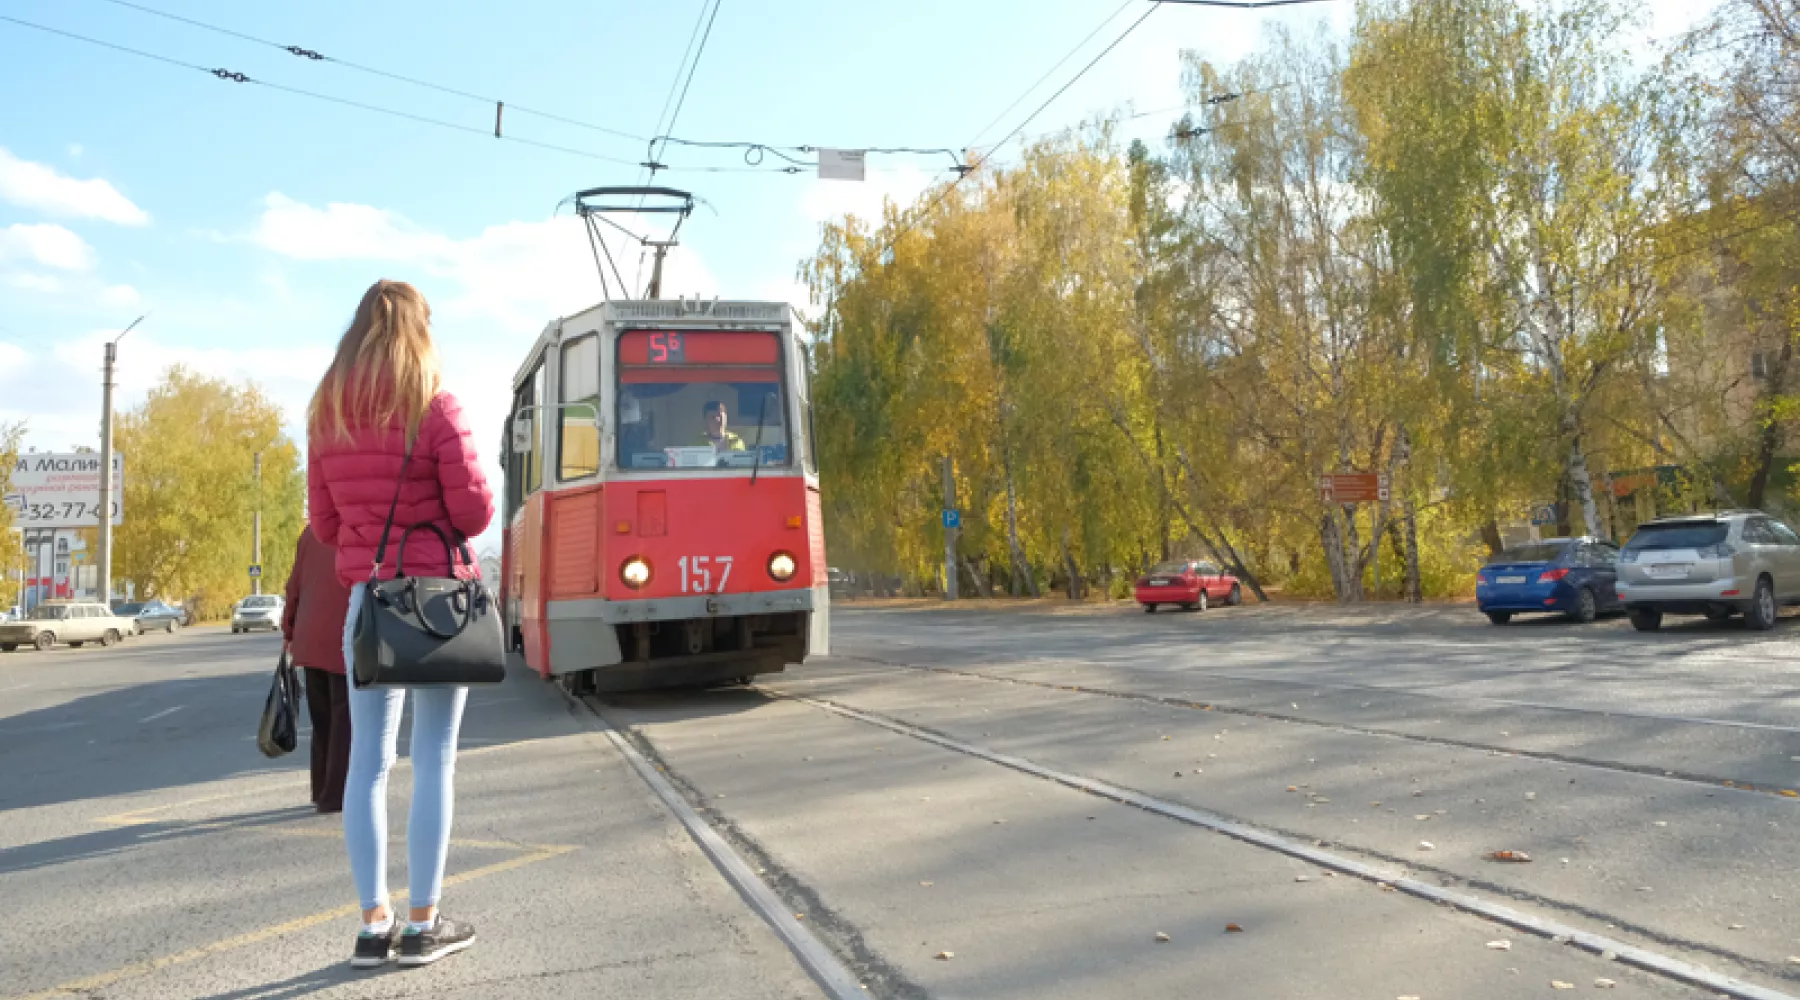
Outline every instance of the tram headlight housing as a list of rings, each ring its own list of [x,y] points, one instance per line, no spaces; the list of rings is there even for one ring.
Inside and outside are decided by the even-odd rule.
[[[621,581],[628,587],[635,590],[640,590],[646,587],[652,579],[653,574],[651,566],[647,560],[638,556],[633,556],[622,564],[619,573]]]
[[[768,564],[769,575],[776,581],[784,582],[793,577],[797,569],[797,564],[793,556],[786,552],[777,552],[770,557]]]

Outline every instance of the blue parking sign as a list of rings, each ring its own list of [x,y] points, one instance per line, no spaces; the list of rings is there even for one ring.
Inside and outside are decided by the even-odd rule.
[[[947,529],[960,529],[960,511],[953,509],[947,509],[942,512],[943,527]]]

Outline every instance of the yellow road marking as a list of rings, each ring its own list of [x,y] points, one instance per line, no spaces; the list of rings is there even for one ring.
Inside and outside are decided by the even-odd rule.
[[[101,989],[127,979],[137,978],[224,952],[259,943],[336,920],[361,915],[360,904],[349,904],[168,955],[134,963],[106,972],[57,985],[46,990],[13,998],[11,1000],[51,1000]],[[443,884],[447,887],[506,872],[566,854],[576,849],[567,845],[545,849],[447,877]]]

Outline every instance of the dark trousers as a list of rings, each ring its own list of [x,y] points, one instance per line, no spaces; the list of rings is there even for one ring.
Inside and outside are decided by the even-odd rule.
[[[306,696],[312,728],[311,747],[311,778],[312,800],[322,812],[340,812],[342,808],[351,747],[351,722],[346,675],[309,667],[304,669]]]

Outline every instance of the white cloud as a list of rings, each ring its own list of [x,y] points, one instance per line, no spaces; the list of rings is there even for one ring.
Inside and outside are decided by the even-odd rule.
[[[63,289],[63,282],[55,276],[23,272],[17,272],[0,276],[0,281],[8,287],[51,294],[59,294]]]
[[[20,159],[0,147],[0,199],[53,216],[98,219],[124,225],[139,226],[148,224],[150,217],[109,183],[100,179],[79,180],[60,174],[50,166]]]
[[[100,293],[100,300],[103,304],[111,306],[128,306],[138,304],[141,300],[141,295],[135,287],[127,284],[108,286]]]
[[[25,259],[47,267],[70,271],[83,271],[92,267],[96,259],[93,249],[78,235],[64,227],[52,224],[38,224],[32,225],[15,223],[0,231],[0,262],[18,259]]]
[[[534,334],[551,319],[583,310],[602,299],[601,285],[581,221],[568,216],[533,222],[513,222],[488,227],[475,236],[459,239],[422,228],[397,213],[367,205],[334,203],[319,209],[274,192],[265,199],[264,210],[250,239],[270,251],[300,260],[361,260],[403,265],[454,284],[454,294],[432,304],[439,319],[477,319],[496,322],[509,332]],[[663,296],[716,294],[717,283],[694,250],[680,246],[670,253],[665,269]],[[639,275],[636,249],[615,234],[607,238],[623,275],[637,289]],[[405,270],[397,269],[389,276],[405,280]],[[641,280],[648,280],[648,263],[641,270]]]

